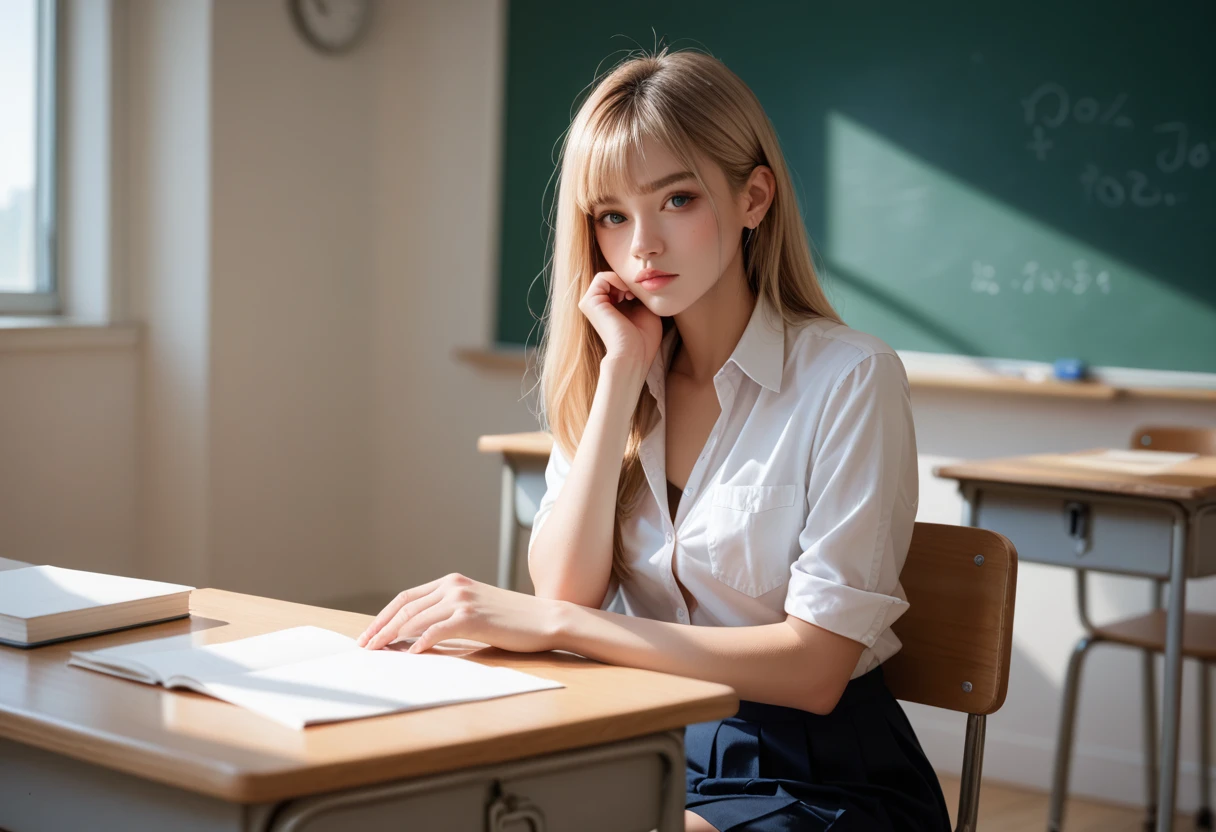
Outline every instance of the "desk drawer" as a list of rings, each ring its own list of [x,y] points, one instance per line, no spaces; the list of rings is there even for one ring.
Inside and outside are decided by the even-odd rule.
[[[559,832],[566,829],[582,832],[649,832],[663,826],[664,799],[678,803],[678,814],[667,809],[683,829],[684,761],[680,732],[615,744],[415,780],[312,797],[291,802],[277,815],[271,832],[346,832],[350,830],[408,832]]]
[[[1096,500],[1076,500],[1046,493],[1042,495],[983,488],[979,490],[978,507],[973,519],[974,525],[1001,533],[1012,541],[1021,561],[1165,578],[1169,577],[1173,518],[1163,509]],[[1070,524],[1077,533],[1070,535]]]

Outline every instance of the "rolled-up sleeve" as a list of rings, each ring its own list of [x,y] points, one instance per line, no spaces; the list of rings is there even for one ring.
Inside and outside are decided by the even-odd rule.
[[[898,357],[885,352],[866,356],[845,371],[826,402],[819,434],[814,441],[808,479],[808,517],[798,540],[802,553],[792,565],[785,605],[786,613],[871,647],[879,637],[909,606],[898,580],[910,542],[918,502],[918,477],[914,428],[906,373]]]
[[[570,462],[560,448],[558,444],[554,442],[547,464],[545,472],[546,489],[533,520],[528,546],[529,555],[541,527],[547,519],[555,503],[570,470]]]

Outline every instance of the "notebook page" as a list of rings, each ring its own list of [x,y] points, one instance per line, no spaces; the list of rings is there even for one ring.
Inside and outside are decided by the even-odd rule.
[[[157,651],[141,656],[140,661],[155,672],[163,682],[170,682],[175,675],[205,683],[213,679],[259,671],[279,666],[344,652],[361,650],[352,638],[330,630],[313,626],[300,626],[219,644],[213,644],[168,651]]]
[[[188,649],[193,645],[194,634],[186,634],[89,651],[72,651],[66,664],[113,674],[137,681],[153,684],[157,681],[156,674],[143,660],[148,654],[167,651]]]
[[[209,683],[206,690],[213,696],[248,709],[295,729],[311,724],[357,718],[564,687],[559,683],[506,668],[489,667],[456,657],[357,649]]]

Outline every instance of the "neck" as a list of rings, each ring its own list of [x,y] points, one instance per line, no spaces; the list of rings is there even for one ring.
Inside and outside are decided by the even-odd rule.
[[[712,288],[685,311],[674,317],[681,341],[680,349],[670,370],[688,377],[696,384],[709,383],[729,358],[747,326],[757,301],[747,286],[740,254]]]

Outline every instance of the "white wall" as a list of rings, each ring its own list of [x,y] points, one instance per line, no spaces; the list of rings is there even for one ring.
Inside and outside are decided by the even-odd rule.
[[[117,69],[124,99],[125,171],[125,258],[115,279],[129,282],[130,316],[146,325],[139,361],[139,558],[143,572],[150,577],[195,585],[210,584],[210,529],[208,493],[211,441],[208,413],[211,391],[209,358],[213,337],[210,304],[210,200],[211,4],[194,0],[131,0],[117,9],[126,47]]]
[[[487,582],[494,579],[500,461],[476,453],[478,435],[535,429],[518,377],[475,369],[454,359],[455,348],[488,344],[492,334],[496,297],[499,114],[502,4],[478,2],[380,4],[377,26],[385,42],[395,44],[383,54],[376,107],[380,121],[377,188],[375,369],[376,527],[374,554],[378,574],[387,586],[405,587],[457,569]]]
[[[138,575],[137,470],[137,352],[132,341],[102,347],[16,346],[0,329],[0,557],[35,563],[51,563],[72,568],[102,568],[118,574]]]
[[[377,147],[376,79],[380,61],[390,46],[379,26],[361,49],[337,60],[320,56],[303,43],[291,26],[284,2],[215,1],[212,41],[211,224],[210,479],[211,583],[255,593],[302,599],[337,598],[375,587],[368,560],[373,522],[372,345]]]
[[[475,452],[478,434],[535,429],[520,378],[461,364],[452,350],[489,343],[494,315],[504,3],[476,0],[380,2],[370,37],[354,53],[335,59],[313,53],[298,40],[280,0],[121,0],[126,51],[126,267],[134,315],[145,325],[142,346],[63,350],[0,351],[0,556],[162,576],[298,600],[344,603],[359,595],[375,600],[453,569],[492,581],[497,537],[498,461]],[[916,391],[914,401],[923,469],[943,459],[1122,444],[1142,421],[1216,424],[1216,407],[1172,403],[1088,403]],[[990,722],[986,774],[1037,786],[1047,785],[1063,670],[1078,628],[1069,573],[1025,564],[1020,571],[1013,672],[1007,704]],[[1137,659],[1118,650],[1097,648],[1085,676],[1074,777],[1075,791],[1132,802],[1140,795]],[[942,768],[957,768],[963,721],[924,709],[908,708],[927,751]],[[1145,608],[1148,590],[1133,581],[1112,578],[1094,582],[1093,611],[1098,619]],[[925,475],[921,519],[954,522],[960,509],[952,486]],[[1186,690],[1181,805],[1195,805],[1193,685]],[[1197,581],[1189,594],[1192,606],[1216,610],[1214,591]]]

